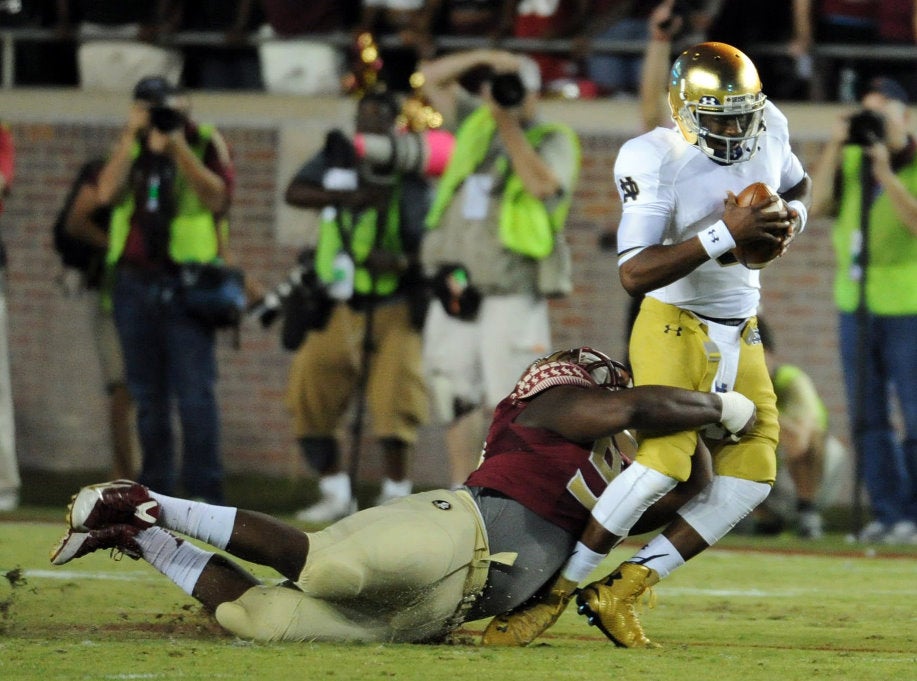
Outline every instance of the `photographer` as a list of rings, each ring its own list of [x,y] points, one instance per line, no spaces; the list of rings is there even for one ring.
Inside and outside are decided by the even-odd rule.
[[[880,77],[870,81],[861,99],[862,112],[839,119],[813,173],[813,215],[834,214],[833,240],[836,256],[835,301],[840,313],[840,353],[845,375],[848,409],[862,478],[869,494],[873,519],[858,535],[863,542],[914,543],[917,539],[917,346],[913,340],[917,331],[917,144],[908,129],[909,117],[907,93],[892,79]],[[899,402],[904,434],[900,441],[892,425],[892,388]]]
[[[219,421],[215,390],[216,376],[215,329],[190,312],[183,299],[182,267],[190,263],[213,263],[226,253],[225,216],[230,203],[233,169],[225,142],[214,126],[195,123],[190,117],[189,97],[161,76],[145,77],[136,84],[127,122],[97,180],[98,203],[113,206],[106,263],[114,269],[113,312],[122,348],[128,386],[137,408],[138,432],[142,453],[141,481],[177,492],[171,414],[172,399],[176,401],[182,432],[182,480],[185,494],[219,503],[223,497],[223,476],[219,442]]]
[[[407,475],[408,458],[421,426],[427,419],[428,399],[422,374],[420,328],[424,290],[418,273],[417,254],[429,201],[429,186],[420,174],[358,161],[351,140],[339,130],[329,131],[323,150],[303,165],[286,189],[285,201],[292,206],[322,210],[313,268],[334,303],[329,317],[311,328],[293,360],[286,399],[293,416],[295,434],[311,467],[319,474],[320,501],[296,514],[299,520],[314,523],[328,523],[355,511],[351,474],[342,471],[336,431],[353,397],[357,400],[353,445],[358,446],[364,397],[371,415],[373,433],[383,453],[384,474],[378,503],[409,494],[413,486]],[[378,88],[365,94],[358,102],[355,125],[357,133],[389,135],[401,108],[393,94]],[[351,471],[355,471],[356,452],[351,452]]]
[[[421,259],[426,275],[435,279],[442,304],[431,304],[424,329],[424,361],[438,417],[448,425],[446,436],[453,484],[460,483],[474,467],[483,437],[482,408],[491,411],[522,370],[551,345],[547,297],[566,295],[572,288],[569,251],[562,232],[580,167],[580,145],[575,133],[567,126],[538,119],[539,70],[531,59],[503,51],[487,49],[456,53],[422,64],[423,93],[456,134],[455,145],[426,221],[429,231],[422,244]]]

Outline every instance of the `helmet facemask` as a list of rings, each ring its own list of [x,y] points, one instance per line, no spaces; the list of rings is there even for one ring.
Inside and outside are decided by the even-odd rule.
[[[610,358],[603,353],[588,347],[580,347],[556,352],[541,360],[546,363],[557,362],[564,362],[576,364],[585,370],[598,387],[606,388],[610,390],[619,390],[632,387],[632,378],[630,373],[624,365]]]
[[[727,164],[748,161],[758,150],[757,140],[764,130],[763,113],[766,100],[755,67],[748,57],[733,47],[720,43],[704,43],[687,50],[674,62],[670,78],[668,98],[673,118],[686,142],[698,147],[703,153],[718,163]]]
[[[747,161],[752,158],[757,151],[757,140],[764,130],[762,122],[765,97],[762,93],[750,110],[748,106],[733,107],[735,112],[731,111],[729,106],[712,106],[708,104],[688,102],[682,108],[679,115],[701,151],[717,162],[728,164]],[[721,134],[713,131],[731,129],[730,134]]]

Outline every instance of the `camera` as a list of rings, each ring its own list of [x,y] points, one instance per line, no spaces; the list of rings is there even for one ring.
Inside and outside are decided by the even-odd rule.
[[[358,133],[352,138],[357,158],[367,161],[375,171],[382,173],[391,172],[415,173],[430,177],[439,177],[445,169],[455,144],[454,136],[448,131],[436,129],[421,132],[403,131],[386,135],[381,134]]]
[[[282,317],[281,344],[286,349],[292,351],[298,348],[309,330],[319,330],[327,324],[334,304],[316,273],[314,266],[315,249],[304,249],[297,257],[296,265],[289,270],[285,278],[261,298],[250,305],[246,312],[247,316],[258,320],[263,328],[268,328]]]
[[[178,86],[174,85],[163,76],[148,76],[138,81],[134,88],[133,97],[135,101],[146,103],[149,108],[150,123],[152,127],[164,133],[168,133],[178,129],[184,125],[186,118],[187,100],[182,89]]]
[[[500,106],[504,108],[509,108],[517,106],[522,102],[526,94],[526,89],[519,74],[514,72],[494,74],[490,79],[491,94],[495,102]]]
[[[152,106],[149,111],[150,115],[150,124],[156,129],[164,133],[170,133],[182,127],[185,122],[185,116],[181,111],[165,106]]]
[[[845,143],[862,146],[870,146],[874,143],[884,141],[885,137],[885,121],[882,115],[874,111],[866,109],[854,114],[849,121],[848,136]]]

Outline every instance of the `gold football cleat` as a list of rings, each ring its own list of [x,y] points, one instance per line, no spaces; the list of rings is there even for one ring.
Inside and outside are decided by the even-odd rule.
[[[577,597],[578,613],[586,616],[589,624],[598,627],[617,647],[636,648],[657,648],[662,646],[649,640],[645,635],[635,609],[639,598],[648,591],[651,607],[653,603],[651,587],[659,581],[659,576],[656,571],[639,564],[624,562],[607,577],[584,587]]]
[[[519,647],[528,645],[556,622],[575,593],[577,584],[559,576],[550,589],[542,598],[531,604],[522,606],[510,612],[494,617],[488,625],[482,636],[482,646],[512,646]]]

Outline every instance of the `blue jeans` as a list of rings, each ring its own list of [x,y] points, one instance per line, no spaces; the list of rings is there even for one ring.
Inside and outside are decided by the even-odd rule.
[[[840,317],[840,348],[846,386],[849,416],[860,463],[860,471],[867,490],[875,519],[887,525],[903,520],[917,521],[917,340],[917,315],[903,316],[867,316],[866,358],[861,364],[858,354],[859,324],[856,314],[842,313]],[[892,390],[898,396],[905,437],[899,442],[892,423]],[[862,398],[857,394],[859,370],[866,373]]]
[[[142,451],[142,469],[138,481],[158,491],[170,495],[176,493],[175,448],[172,425],[172,404],[176,402],[182,437],[182,456],[181,477],[185,495],[215,503],[223,503],[223,475],[219,444],[219,420],[215,389],[217,375],[214,331],[185,313],[180,302],[175,298],[176,278],[152,278],[120,267],[113,290],[114,315],[123,351],[127,383],[137,408],[138,434]]]

